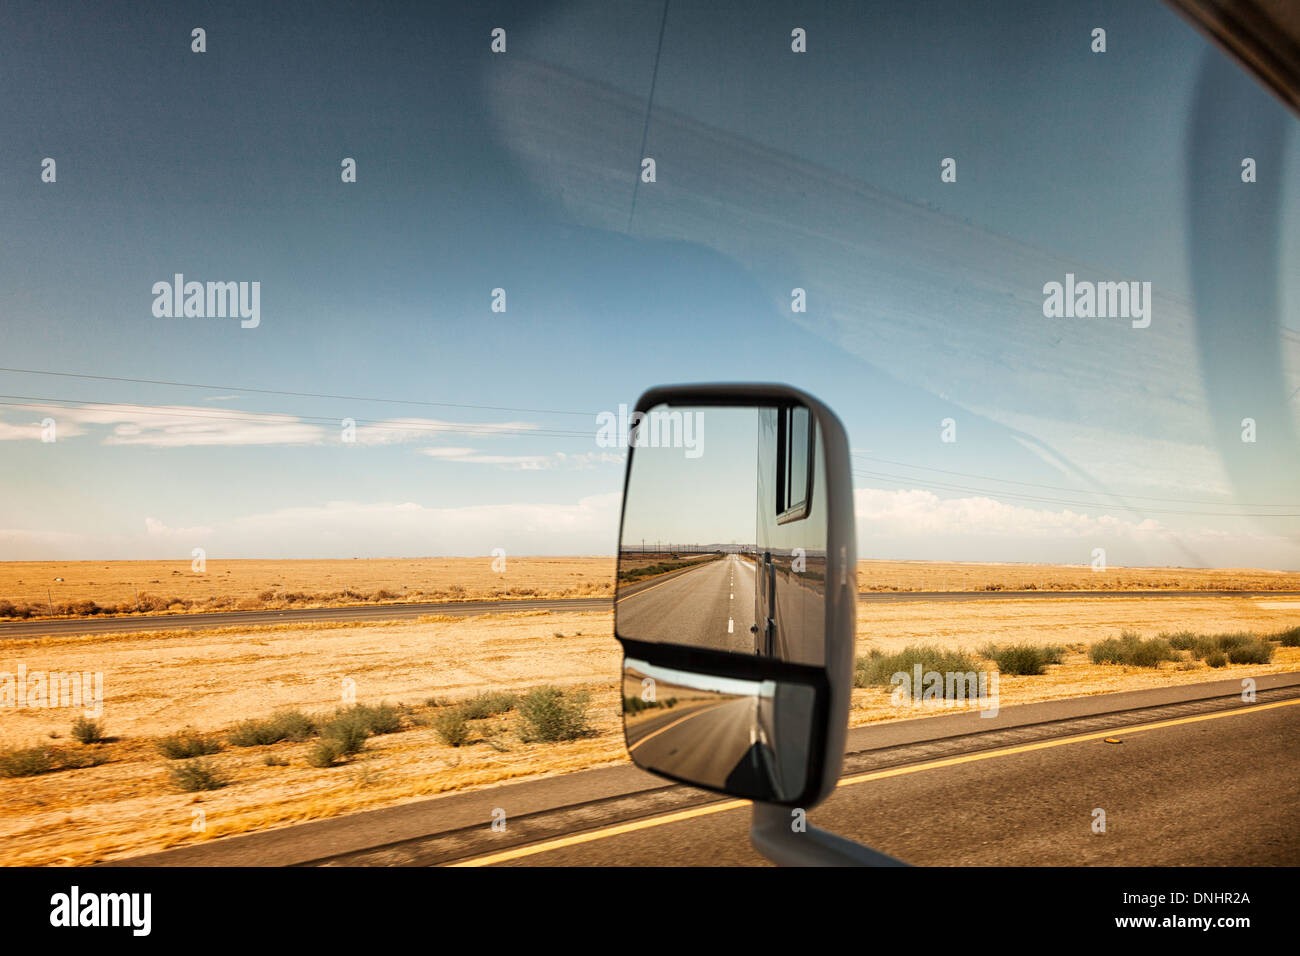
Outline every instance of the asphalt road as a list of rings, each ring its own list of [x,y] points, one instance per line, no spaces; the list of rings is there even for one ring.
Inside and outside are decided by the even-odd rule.
[[[847,775],[834,795],[809,815],[810,822],[910,863],[920,865],[1290,865],[1300,864],[1300,831],[1294,824],[1300,801],[1300,697],[1143,730],[1122,727],[1067,743],[1056,737],[1049,746],[1020,746],[913,764],[894,776],[881,771]],[[749,806],[718,810],[708,804],[665,817],[667,822],[639,828],[612,826],[593,839],[547,849],[499,862],[508,865],[555,866],[690,865],[766,865],[748,843]],[[1098,810],[1105,812],[1105,832],[1093,832]]]
[[[616,610],[617,627],[620,634],[631,639],[649,642],[673,643],[745,653],[753,653],[755,571],[753,563],[733,554],[708,562],[639,589],[620,593]]]
[[[1243,702],[1240,679],[1004,707],[992,720],[970,713],[905,720],[851,730],[840,788],[808,816],[811,822],[911,863],[937,865],[1300,865],[1300,744],[1300,674],[1261,675],[1255,702]],[[748,844],[749,803],[666,782],[628,764],[465,792],[379,810],[213,841],[124,861],[119,865],[764,865]],[[499,832],[490,825],[499,810],[507,813],[507,828]],[[1105,811],[1106,832],[1093,832],[1097,809]]]
[[[333,621],[403,620],[429,614],[460,616],[534,610],[571,611],[601,611],[611,609],[609,598],[580,598],[407,604],[392,604],[261,611],[241,611],[0,622],[0,639],[38,636],[128,632],[167,629],[208,629],[224,627]],[[1189,590],[1185,591],[1063,591],[1037,590],[986,592],[860,592],[859,603],[955,602],[1049,599],[1233,597],[1277,598],[1300,597],[1300,591]],[[653,582],[644,582],[647,590]]]
[[[758,729],[756,700],[748,697],[719,697],[690,707],[687,713],[670,712],[662,717],[628,729],[629,750],[643,765],[670,770],[676,776],[722,787],[738,772],[750,772],[749,753]]]
[[[329,621],[363,621],[411,619],[426,615],[472,616],[482,614],[537,610],[608,611],[611,602],[604,598],[581,598],[577,599],[553,599],[369,605],[300,609],[173,614],[12,622],[0,623],[0,639],[22,637],[95,633],[121,633],[150,630],[177,629],[204,629]]]

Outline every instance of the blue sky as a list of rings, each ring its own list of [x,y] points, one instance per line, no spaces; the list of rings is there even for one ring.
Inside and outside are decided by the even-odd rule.
[[[12,3],[0,15],[0,205],[0,367],[210,386],[202,388],[0,371],[0,559],[147,557],[334,557],[435,554],[613,553],[622,457],[595,442],[595,416],[664,381],[775,380],[802,386],[838,410],[857,454],[860,553],[873,557],[1085,563],[1102,546],[1111,563],[1300,566],[1298,519],[1242,515],[1300,513],[1294,464],[1295,410],[1243,380],[1240,401],[1215,404],[1204,387],[1197,323],[1235,321],[1199,313],[1189,264],[1187,140],[1197,69],[1217,52],[1163,6],[1126,3],[817,5],[673,3],[663,24],[661,3],[496,3],[360,10],[329,4],[134,6],[128,11]],[[1070,272],[1095,281],[1142,280],[1154,284],[1153,326],[1139,331],[1123,319],[1057,320],[1042,316],[1042,285]],[[195,281],[260,281],[262,322],[153,316],[151,287],[178,272]],[[1260,178],[1280,186],[1283,262],[1300,254],[1296,121],[1243,78],[1226,77],[1285,131],[1286,151]],[[1292,389],[1300,385],[1300,294],[1283,285],[1276,352]],[[1222,420],[1251,415],[1271,424],[1252,447],[1224,447]],[[1227,174],[1259,145],[1229,124],[1219,142]],[[643,138],[658,180],[637,185]],[[808,30],[808,53],[789,51],[792,25]],[[507,53],[489,53],[489,31],[507,28]],[[1090,29],[1107,28],[1107,53],[1089,51]],[[957,183],[940,182],[940,159],[957,158]],[[192,27],[207,29],[207,53],[190,52]],[[357,159],[357,182],[340,182],[342,158]],[[341,419],[358,420],[357,442],[341,442]],[[45,156],[57,160],[57,183],[40,182]],[[806,289],[807,312],[791,312],[792,288]],[[57,441],[40,441],[43,418],[56,419]],[[492,312],[492,289],[506,289],[506,312]],[[945,418],[956,422],[956,442],[940,441]]]

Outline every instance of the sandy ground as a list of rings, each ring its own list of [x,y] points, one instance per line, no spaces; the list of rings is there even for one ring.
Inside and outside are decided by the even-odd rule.
[[[294,626],[256,629],[241,633],[203,632],[10,642],[0,648],[0,670],[101,671],[104,675],[103,721],[116,742],[100,745],[112,759],[99,767],[0,781],[0,863],[88,863],[204,838],[344,813],[519,777],[581,769],[623,759],[617,650],[608,613],[571,614],[534,613],[340,627]],[[323,713],[341,705],[346,681],[353,680],[358,703],[410,703],[427,718],[426,700],[454,701],[485,689],[523,689],[546,684],[590,690],[595,736],[562,744],[525,744],[510,735],[511,717],[496,720],[501,738],[456,749],[441,743],[427,725],[371,740],[365,753],[344,766],[317,770],[305,765],[306,743],[226,749],[209,760],[234,783],[224,789],[198,794],[179,793],[169,782],[167,762],[154,751],[155,738],[188,726],[210,731],[289,707]],[[3,736],[6,747],[47,743],[83,752],[91,749],[68,740],[68,728],[82,710],[4,710]],[[195,809],[204,810],[204,831],[193,832]],[[265,765],[268,754],[288,760],[289,767]]]
[[[619,653],[608,613],[539,613],[324,627],[310,624],[234,630],[37,639],[0,645],[0,671],[98,671],[104,675],[104,722],[117,741],[98,746],[110,760],[100,766],[0,781],[0,863],[83,864],[210,838],[361,810],[514,779],[584,769],[625,760],[619,709]],[[1234,597],[1194,598],[1001,601],[860,606],[858,653],[928,642],[974,650],[982,644],[1027,641],[1083,647],[1128,628],[1148,634],[1171,629],[1276,631],[1300,621],[1300,601]],[[214,732],[288,706],[321,713],[338,705],[349,685],[361,703],[398,702],[411,706],[403,732],[372,739],[366,751],[343,766],[317,770],[305,765],[306,743],[227,749],[208,759],[233,782],[223,789],[197,794],[178,792],[168,779],[168,764],[154,749],[157,737],[189,726]],[[561,744],[525,744],[513,733],[510,715],[484,723],[472,744],[457,749],[440,743],[428,725],[430,699],[455,700],[485,689],[524,689],[544,683],[590,690],[593,736]],[[1300,649],[1280,648],[1272,665],[1210,669],[1204,665],[1163,664],[1158,670],[1092,665],[1080,649],[1040,677],[1002,678],[999,705],[1279,671],[1300,670]],[[68,740],[68,729],[80,710],[8,709],[0,713],[0,740],[6,748],[42,743],[72,750],[91,750]],[[891,706],[888,689],[855,690],[852,725],[921,716],[925,709]],[[288,761],[288,766],[267,765],[268,755]]]
[[[1061,665],[1048,667],[1043,676],[999,677],[1000,706],[1271,673],[1300,671],[1300,648],[1277,647],[1272,664],[1210,668],[1202,662],[1164,662],[1157,669],[1093,664],[1086,654],[1087,646],[1129,630],[1150,638],[1162,632],[1192,630],[1202,633],[1252,632],[1265,636],[1300,623],[1300,599],[1258,597],[1046,599],[904,604],[858,604],[858,655],[877,649],[889,654],[920,643],[976,653],[985,643],[1055,645],[1070,648]],[[892,704],[888,689],[855,689],[850,726],[952,712],[962,706],[936,702]]]
[[[1300,572],[1283,572],[1253,569],[1213,569],[1110,567],[1103,571],[1093,570],[1092,566],[1059,566],[1024,564],[863,560],[858,563],[859,591],[882,591],[1087,590],[1222,589],[1269,590],[1300,590]]]
[[[0,562],[0,600],[46,608],[90,599],[102,605],[135,605],[141,596],[172,600],[206,610],[346,604],[377,600],[421,602],[526,597],[549,598],[612,595],[615,561],[614,557],[504,557],[504,564],[491,556],[463,558],[362,559],[342,560],[225,560],[208,555],[199,574],[193,570],[193,560],[187,555],[171,561]]]

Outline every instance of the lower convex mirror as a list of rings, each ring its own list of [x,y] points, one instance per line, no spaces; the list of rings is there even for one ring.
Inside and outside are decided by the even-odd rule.
[[[837,776],[843,744],[851,666],[854,588],[847,585],[854,556],[847,444],[835,416],[806,395],[781,386],[705,386],[654,390],[642,398],[630,420],[629,456],[622,515],[615,608],[615,631],[624,649],[623,708],[628,749],[637,765],[675,780],[758,801],[809,807],[827,793]]]
[[[811,748],[818,740],[818,708],[824,708],[824,691],[812,683],[783,680],[731,677],[665,667],[629,657],[625,659],[623,696],[627,746],[638,765],[692,783],[750,799],[772,802],[797,802],[808,790]]]

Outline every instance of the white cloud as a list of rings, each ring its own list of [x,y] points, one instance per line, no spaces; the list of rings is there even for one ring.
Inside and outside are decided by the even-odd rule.
[[[226,557],[296,558],[446,555],[486,555],[499,546],[511,554],[610,554],[615,551],[621,495],[616,491],[562,503],[525,502],[437,507],[410,502],[339,501],[279,508],[205,526],[174,528],[155,518],[139,518],[138,531],[97,535],[54,530],[0,529],[0,554],[7,560],[174,558],[188,561],[192,545],[200,539],[211,561]],[[855,494],[860,557],[1087,564],[1094,546],[1105,547],[1111,566],[1207,564],[1222,567],[1297,568],[1300,564],[1300,544],[1281,535],[1256,532],[1235,521],[1229,531],[1207,528],[1178,533],[1154,520],[1130,521],[1110,515],[1035,510],[982,498],[941,499],[929,491],[858,489]],[[1205,561],[1189,561],[1188,547],[1198,548]]]
[[[541,470],[551,467],[552,463],[551,459],[543,455],[510,456],[481,454],[477,449],[460,447],[427,447],[419,450],[421,454],[444,461],[464,463],[489,464],[511,466],[524,470]]]
[[[146,534],[151,537],[192,539],[206,536],[211,534],[213,529],[205,526],[186,528],[170,528],[160,521],[151,517],[145,517]]]
[[[225,557],[256,558],[316,558],[445,555],[489,555],[495,547],[505,548],[508,554],[614,554],[621,497],[618,491],[580,498],[575,503],[520,503],[432,507],[410,502],[333,501],[322,504],[285,507],[215,523],[212,527],[172,528],[154,518],[142,519],[139,533],[92,534],[0,528],[0,553],[6,560],[155,559],[171,557],[189,562],[191,545],[201,536],[209,563]]]
[[[40,420],[15,425],[0,420],[0,441],[11,440],[42,440],[43,426]],[[56,439],[74,437],[84,434],[84,430],[71,422],[63,423],[56,420]]]
[[[521,503],[432,508],[415,503],[334,501],[323,505],[289,507],[241,518],[216,530],[216,540],[238,542],[242,553],[292,556],[353,554],[368,555],[490,554],[493,548],[502,547],[514,554],[612,553],[615,548],[621,494],[614,492],[581,498],[575,504]]]
[[[169,447],[292,444],[319,444],[327,433],[319,426],[305,423],[295,416],[271,415],[233,409],[223,410],[191,406],[172,406],[153,408],[146,406],[89,404],[77,406],[32,406],[38,415],[55,420],[59,440],[87,434],[89,426],[106,426],[110,429],[101,442],[107,445],[143,445],[153,447]]]
[[[866,526],[872,534],[887,536],[936,535],[968,535],[1010,537],[1083,537],[1103,534],[1150,535],[1169,535],[1171,531],[1152,518],[1134,522],[1107,515],[1093,516],[1068,509],[1056,512],[1011,505],[986,497],[942,498],[926,490],[888,490],[861,488],[855,491],[855,511],[860,527]]]
[[[588,452],[577,454],[567,454],[563,452],[557,452],[556,457],[560,462],[581,469],[591,468],[602,464],[614,464],[623,465],[626,461],[626,453],[598,452]]]
[[[37,415],[54,419],[59,440],[86,434],[88,426],[105,426],[110,429],[102,443],[108,445],[138,445],[152,447],[316,445],[342,442],[343,420],[336,425],[307,422],[297,416],[195,406],[164,406],[87,404],[78,406],[32,405]],[[527,422],[472,423],[423,418],[395,418],[356,426],[355,443],[368,446],[415,443],[437,439],[448,434],[470,434],[488,437],[534,431],[538,426]],[[40,422],[17,425],[0,422],[0,440],[40,438]],[[526,459],[511,456],[499,463],[521,463]]]
[[[479,449],[468,447],[435,446],[420,449],[420,454],[450,462],[500,465],[525,470],[540,470],[561,467],[584,470],[607,464],[624,464],[625,454],[605,452],[587,452],[575,454],[556,452],[550,455],[534,455],[512,456],[484,454]]]
[[[470,423],[424,418],[395,418],[369,424],[358,425],[356,432],[356,443],[367,445],[379,445],[405,443],[435,438],[445,434],[466,434],[488,436],[536,431],[538,425],[528,422]]]
[[[1300,567],[1300,542],[1244,518],[1204,518],[1209,523],[1178,530],[1154,519],[1132,520],[1101,512],[1090,513],[1067,509],[1052,511],[1007,504],[987,497],[941,498],[928,490],[889,490],[862,488],[855,490],[855,510],[859,556],[902,559],[1087,564],[1095,547],[1105,548],[1111,566],[1187,566],[1287,568]]]

